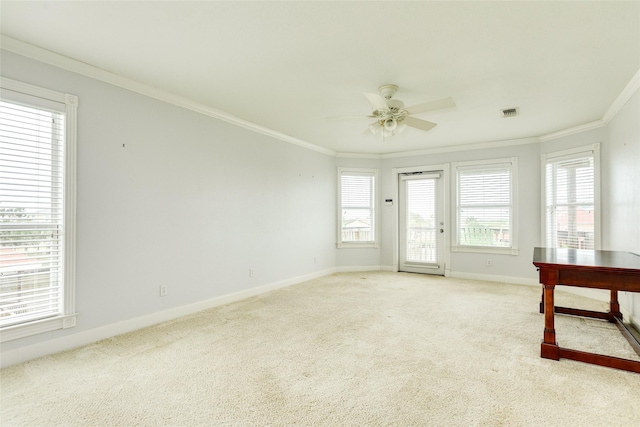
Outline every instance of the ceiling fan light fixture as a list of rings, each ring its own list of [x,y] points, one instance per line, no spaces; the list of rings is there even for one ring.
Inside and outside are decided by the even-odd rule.
[[[380,132],[383,128],[381,124],[379,122],[375,122],[369,126],[370,131],[375,135],[380,133]]]
[[[429,121],[413,117],[414,114],[422,113],[455,107],[456,105],[452,98],[446,98],[404,108],[404,102],[392,98],[398,89],[398,85],[388,84],[378,87],[378,94],[374,93],[364,93],[365,98],[368,100],[372,107],[372,113],[365,116],[343,116],[343,118],[356,118],[358,119],[365,118],[376,120],[370,124],[366,132],[370,131],[373,135],[381,135],[383,141],[388,137],[400,134],[407,126],[424,131],[429,131],[434,128],[437,124]]]
[[[392,132],[397,128],[398,124],[395,118],[392,117],[387,119],[384,122],[384,130]]]

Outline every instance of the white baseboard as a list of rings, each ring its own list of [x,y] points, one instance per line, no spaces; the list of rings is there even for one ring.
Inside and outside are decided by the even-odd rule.
[[[610,291],[601,289],[594,289],[575,287],[568,286],[564,286],[560,285],[560,287],[555,289],[565,292],[584,297],[608,303],[610,298]]]
[[[541,286],[538,279],[533,279],[520,277],[508,276],[491,275],[471,273],[456,272],[452,271],[449,277],[475,280],[490,281],[523,285],[536,286]],[[600,289],[594,289],[575,287],[565,286],[561,286],[557,289],[561,291],[584,297],[600,301],[609,302],[609,291]]]
[[[365,265],[363,266],[341,266],[335,268],[335,272],[343,273],[348,272],[354,272],[377,271],[383,271],[386,269],[380,265]]]
[[[369,265],[365,266],[344,266],[327,269],[218,297],[123,321],[93,329],[2,352],[0,359],[0,367],[4,367],[89,344],[102,340],[208,309],[237,301],[301,283],[338,272],[395,271],[394,266]],[[452,271],[447,277],[475,280],[488,281],[535,286],[540,286],[537,279],[508,276],[491,275],[459,272]],[[597,300],[608,301],[608,291],[568,287],[562,287],[562,290]],[[640,318],[629,316],[630,322],[640,331]]]
[[[460,272],[445,270],[445,276],[447,277],[474,280],[488,281],[524,285],[540,287],[539,279],[533,279],[520,277],[493,275]],[[561,291],[603,302],[609,303],[610,294],[609,290],[584,288],[560,285],[557,289]],[[621,310],[626,318],[636,329],[640,331],[640,317],[636,316],[630,315],[631,310],[621,301]]]
[[[629,318],[630,322],[636,330],[640,331],[640,317],[629,316]]]
[[[540,285],[537,279],[533,279],[520,277],[510,276],[494,275],[471,273],[458,272],[454,271],[450,271],[448,277],[464,279],[498,282],[525,285],[536,286]]]
[[[241,300],[331,274],[335,273],[337,269],[331,268],[261,286],[214,298],[122,321],[85,331],[2,352],[0,359],[0,367],[4,367],[89,344],[105,339],[178,318],[211,308]]]

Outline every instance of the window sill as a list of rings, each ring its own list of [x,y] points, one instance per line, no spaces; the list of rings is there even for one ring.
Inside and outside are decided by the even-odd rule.
[[[44,319],[22,324],[10,326],[0,330],[0,342],[5,342],[55,330],[71,328],[76,326],[76,314],[71,315],[65,315]]]
[[[514,255],[514,256],[519,254],[519,249],[515,248],[486,247],[472,246],[452,246],[451,249],[452,252],[459,252],[478,253],[495,254]]]

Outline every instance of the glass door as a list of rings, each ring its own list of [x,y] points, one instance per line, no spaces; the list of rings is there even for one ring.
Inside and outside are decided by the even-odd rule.
[[[444,275],[443,249],[444,245],[444,217],[442,171],[433,172],[417,172],[399,175],[399,271]]]

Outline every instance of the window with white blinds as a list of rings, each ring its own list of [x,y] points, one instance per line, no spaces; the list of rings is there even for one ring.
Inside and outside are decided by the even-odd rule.
[[[597,249],[597,229],[596,174],[597,148],[585,151],[570,153],[555,153],[543,155],[544,178],[543,197],[545,204],[543,235],[546,247],[585,249]]]
[[[517,158],[499,160],[466,162],[454,164],[456,183],[455,189],[456,195],[456,214],[455,241],[454,250],[484,250],[488,249],[493,252],[517,253],[516,226],[516,182]]]
[[[338,247],[345,247],[351,244],[355,246],[370,246],[375,245],[377,240],[376,231],[376,214],[375,210],[376,198],[376,181],[377,171],[360,169],[346,169],[338,168],[339,192],[339,230]]]
[[[66,318],[74,312],[71,283],[72,276],[68,271],[72,246],[67,223],[68,206],[66,199],[68,188],[67,149],[75,149],[75,145],[67,144],[67,122],[69,110],[75,111],[75,103],[68,109],[65,94],[55,94],[55,100],[40,98],[49,91],[35,89],[37,96],[28,95],[29,86],[3,79],[0,106],[0,327],[3,341],[31,334],[36,330],[40,332],[72,326],[76,320]],[[38,322],[38,328],[20,328]],[[43,323],[47,318],[54,321]]]

